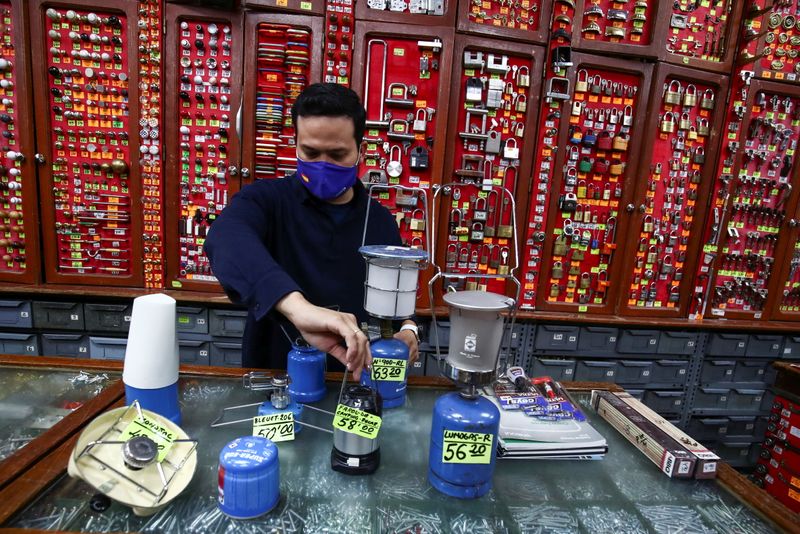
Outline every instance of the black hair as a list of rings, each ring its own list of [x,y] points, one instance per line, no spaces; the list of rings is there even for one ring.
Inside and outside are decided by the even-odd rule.
[[[354,136],[357,146],[361,144],[365,130],[366,112],[358,96],[353,90],[335,83],[316,83],[305,88],[298,97],[291,110],[293,124],[297,127],[298,116],[329,116],[333,117],[344,116],[351,118],[354,125]]]

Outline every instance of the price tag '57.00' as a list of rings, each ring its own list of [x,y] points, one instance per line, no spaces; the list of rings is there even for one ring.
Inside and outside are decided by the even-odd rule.
[[[338,404],[333,421],[333,427],[346,432],[355,434],[368,439],[375,439],[378,435],[382,420],[380,417],[357,409],[340,404]]]
[[[257,416],[253,418],[253,435],[264,437],[274,442],[289,441],[295,439],[294,430],[294,421],[292,412],[284,412],[263,416]]]
[[[494,453],[493,440],[493,436],[490,434],[445,430],[443,436],[443,450],[442,463],[477,464],[489,464]]]

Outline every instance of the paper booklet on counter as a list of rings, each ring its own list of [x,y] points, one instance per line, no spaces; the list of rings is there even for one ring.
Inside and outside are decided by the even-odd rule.
[[[576,403],[571,399],[559,383],[547,376],[528,380],[523,391],[506,379],[498,380],[493,387],[484,388],[484,395],[499,407],[501,415],[499,433],[498,458],[524,459],[602,459],[608,449],[606,440],[588,422]]]

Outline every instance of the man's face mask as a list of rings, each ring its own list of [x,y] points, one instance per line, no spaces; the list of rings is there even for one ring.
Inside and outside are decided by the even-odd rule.
[[[312,195],[322,200],[331,200],[338,197],[355,184],[357,177],[358,158],[353,166],[342,166],[324,161],[307,162],[297,157],[297,176]]]

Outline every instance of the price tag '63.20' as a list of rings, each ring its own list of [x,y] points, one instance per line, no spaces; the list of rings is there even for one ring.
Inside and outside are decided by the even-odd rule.
[[[263,416],[257,416],[253,418],[253,435],[264,437],[274,442],[289,441],[295,439],[294,428],[294,420],[292,412],[284,412]]]
[[[127,441],[133,437],[144,436],[149,438],[155,442],[158,450],[156,461],[162,462],[171,448],[173,443],[179,436],[156,421],[150,419],[145,416],[141,416],[131,421],[119,437],[119,441]]]
[[[334,429],[338,429],[350,433],[355,434],[368,439],[375,439],[378,435],[382,420],[380,417],[357,409],[340,404],[338,404],[333,421],[333,425]]]
[[[443,436],[443,450],[442,463],[475,464],[489,464],[494,453],[493,440],[493,436],[490,434],[445,430]]]
[[[371,376],[372,380],[377,381],[377,380],[395,382],[393,381],[402,382],[405,378],[407,361],[402,359],[378,358],[373,358]]]

